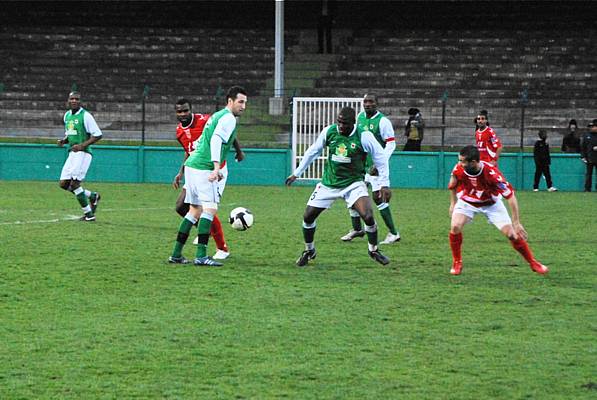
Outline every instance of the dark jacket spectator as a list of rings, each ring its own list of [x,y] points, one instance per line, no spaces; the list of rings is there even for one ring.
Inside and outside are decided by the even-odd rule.
[[[402,151],[421,151],[421,143],[423,139],[425,125],[421,114],[419,109],[415,108],[410,108],[408,111],[409,117],[405,125],[405,136],[407,137],[407,141]]]
[[[581,147],[581,155],[582,159],[586,164],[585,185],[584,189],[588,192],[591,192],[593,170],[597,170],[597,119],[594,119],[588,126],[590,130],[589,133],[584,136]],[[596,191],[597,189],[597,182],[596,184]]]
[[[562,143],[561,151],[565,153],[580,153],[580,139],[577,132],[577,123],[575,119],[571,119],[569,123],[567,134],[564,137]]]

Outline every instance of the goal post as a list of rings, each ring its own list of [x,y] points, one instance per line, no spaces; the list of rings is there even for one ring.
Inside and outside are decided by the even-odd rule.
[[[293,102],[292,135],[292,144],[291,171],[294,171],[302,160],[305,152],[313,142],[317,139],[323,128],[336,122],[337,116],[340,110],[344,107],[350,107],[354,108],[357,114],[362,110],[362,98],[337,98],[315,97],[294,97]],[[307,169],[299,179],[306,180],[318,180],[322,178],[325,161],[327,158],[327,148],[322,153]]]

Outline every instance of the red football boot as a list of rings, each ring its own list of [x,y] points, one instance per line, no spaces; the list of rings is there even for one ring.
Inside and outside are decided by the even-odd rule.
[[[461,273],[462,267],[462,261],[455,261],[454,260],[453,265],[450,271],[450,274],[454,275],[458,275]]]
[[[539,274],[544,275],[548,273],[549,271],[548,267],[535,260],[531,262],[530,267],[533,271]]]

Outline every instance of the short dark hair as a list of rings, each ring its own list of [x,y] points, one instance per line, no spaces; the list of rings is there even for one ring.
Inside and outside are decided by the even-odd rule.
[[[541,136],[543,134],[547,135],[547,131],[545,129],[541,129],[538,131],[538,135]]]
[[[340,111],[338,116],[340,116],[348,122],[350,122],[355,123],[356,119],[356,114],[355,109],[354,109],[350,107],[343,107]]]
[[[479,151],[477,147],[473,145],[469,145],[464,147],[460,150],[460,155],[464,157],[466,161],[478,161],[480,160],[480,156]]]
[[[228,90],[226,94],[226,101],[228,101],[228,99],[236,100],[238,94],[242,94],[246,96],[247,96],[247,92],[246,91],[243,87],[239,86],[233,86],[228,89]]]
[[[189,104],[189,107],[192,108],[192,105],[190,101],[185,98],[181,98],[176,101],[175,105],[178,105]]]

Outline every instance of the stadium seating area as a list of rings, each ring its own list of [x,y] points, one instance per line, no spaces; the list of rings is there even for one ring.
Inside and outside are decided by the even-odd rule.
[[[315,29],[288,25],[286,33],[286,93],[307,96],[335,97],[340,96],[361,97],[366,91],[374,91],[381,97],[380,106],[400,132],[408,107],[420,108],[428,126],[424,144],[439,145],[441,138],[442,97],[446,91],[446,143],[451,146],[469,142],[476,111],[489,109],[490,120],[508,146],[517,146],[520,141],[522,91],[529,93],[525,113],[526,146],[535,140],[535,128],[564,129],[569,119],[574,117],[581,124],[596,117],[597,101],[594,97],[597,65],[596,30],[575,25],[570,30],[533,26],[527,30],[501,29],[439,29],[433,26],[417,29],[334,29],[334,55],[317,55]],[[272,91],[274,60],[274,31],[258,20],[251,29],[177,26],[167,23],[142,25],[143,15],[131,14],[135,23],[128,26],[106,23],[127,10],[120,4],[115,11],[98,11],[97,26],[65,26],[58,24],[3,25],[0,29],[0,135],[57,137],[61,131],[60,118],[68,92],[75,86],[82,92],[84,101],[111,138],[123,139],[140,138],[143,94],[146,89],[146,136],[148,140],[171,138],[174,123],[173,104],[178,97],[190,97],[197,112],[210,112],[223,103],[222,92],[230,85],[240,83],[252,94],[251,104],[241,122],[251,145],[268,146],[277,139],[282,147],[287,143],[290,115],[268,116],[268,98]],[[58,20],[60,11],[47,11],[44,18]],[[156,18],[158,10],[145,17]]]

